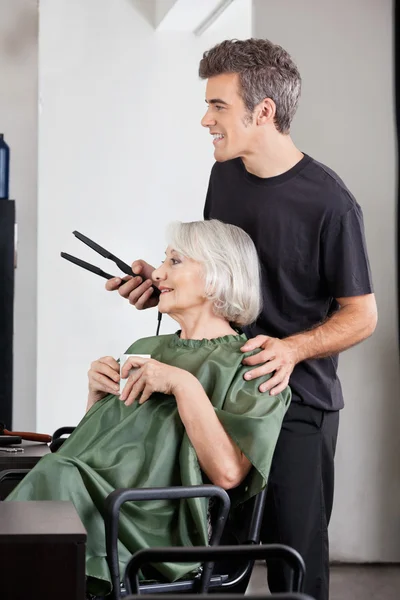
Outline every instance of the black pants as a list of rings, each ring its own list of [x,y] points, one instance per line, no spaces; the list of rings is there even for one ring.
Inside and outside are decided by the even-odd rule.
[[[339,420],[339,413],[320,410],[298,403],[292,402],[285,417],[274,455],[268,485],[267,500],[262,529],[262,543],[285,543],[297,550],[303,557],[306,567],[305,592],[317,600],[329,600],[329,559],[328,526],[332,510],[334,487],[334,460]],[[289,573],[279,561],[273,561],[268,566],[268,581],[271,592],[280,592],[287,589]]]

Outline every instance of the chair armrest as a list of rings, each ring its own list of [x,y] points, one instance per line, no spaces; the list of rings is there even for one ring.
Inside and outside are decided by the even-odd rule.
[[[17,484],[10,483],[11,482],[18,482],[22,480],[30,471],[30,469],[6,469],[0,471],[0,502],[6,499],[7,497]],[[8,481],[11,485],[6,484]]]
[[[21,481],[25,476],[27,474],[30,472],[30,469],[7,469],[9,470],[0,471],[0,483],[1,483],[7,480],[16,480]]]
[[[112,594],[112,600],[119,600],[120,577],[117,546],[119,513],[122,505],[129,501],[143,501],[163,499],[173,500],[200,497],[210,498],[215,497],[219,500],[218,513],[210,542],[211,546],[219,543],[230,509],[230,498],[226,491],[215,485],[200,485],[198,486],[183,486],[152,488],[130,489],[118,489],[109,494],[105,502],[105,529],[107,560],[109,567],[113,589]],[[213,564],[206,564],[201,579],[206,582],[211,576]]]
[[[51,452],[56,452],[65,440],[66,439],[61,437],[66,434],[70,434],[74,431],[75,427],[70,426],[66,426],[58,429],[53,434],[51,443],[49,445]]]
[[[69,434],[73,432],[76,427],[74,426],[66,426],[64,427],[58,428],[54,433],[52,437],[53,441],[54,440],[61,437],[61,436],[65,434]]]

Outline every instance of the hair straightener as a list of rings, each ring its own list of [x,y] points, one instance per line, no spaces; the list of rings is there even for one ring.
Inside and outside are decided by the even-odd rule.
[[[124,273],[133,277],[137,276],[127,264],[116,256],[76,230],[72,232],[75,237],[105,258],[113,261],[120,269]],[[69,254],[61,251],[61,257],[80,267],[108,280],[117,277],[104,271],[98,267]],[[158,312],[158,323],[156,335],[158,335],[162,316],[160,312]],[[160,291],[153,284],[153,296],[159,297]],[[126,283],[123,279],[121,285]]]

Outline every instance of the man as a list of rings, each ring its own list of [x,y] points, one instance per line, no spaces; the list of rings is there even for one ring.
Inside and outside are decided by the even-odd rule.
[[[271,379],[260,387],[262,391],[277,395],[289,382],[293,393],[293,401],[287,413],[276,449],[268,486],[268,496],[261,541],[285,543],[297,549],[305,560],[307,571],[305,591],[317,600],[327,600],[329,593],[329,555],[327,530],[332,509],[334,481],[334,459],[340,409],[344,406],[337,371],[337,354],[371,336],[376,326],[377,313],[365,243],[361,209],[345,185],[335,173],[296,148],[289,134],[290,125],[298,104],[301,80],[297,67],[284,49],[266,40],[249,39],[244,41],[225,41],[205,53],[200,63],[200,78],[207,79],[206,98],[208,109],[201,122],[213,137],[215,164],[211,173],[204,213],[206,219],[218,219],[242,227],[254,240],[262,264],[264,309],[257,322],[245,330],[250,339],[241,350],[261,349],[260,353],[243,361],[247,365],[260,365],[245,377],[251,378],[274,372]],[[130,279],[118,291],[139,309],[155,306],[158,300],[151,298],[150,282]],[[270,564],[268,571],[269,588],[275,593],[286,589],[288,574],[280,564]],[[133,263],[133,270],[148,279],[154,269],[142,261]],[[121,281],[117,279],[107,283],[107,290],[116,289]]]

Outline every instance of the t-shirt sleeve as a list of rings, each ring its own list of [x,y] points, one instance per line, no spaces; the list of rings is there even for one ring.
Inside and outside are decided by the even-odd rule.
[[[355,204],[343,215],[327,224],[322,236],[321,250],[322,254],[322,274],[328,294],[335,298],[365,295],[373,292],[372,279],[366,245],[362,211],[359,205]]]
[[[243,378],[244,373],[250,370],[248,366],[242,366],[238,371],[229,389],[222,408],[215,411],[225,430],[231,438],[254,467],[242,485],[233,490],[232,501],[237,504],[246,500],[259,492],[266,484],[268,478],[274,451],[282,425],[283,419],[291,400],[291,392],[289,387],[276,396],[272,396],[267,392],[263,393],[259,391],[259,385],[271,377],[271,375],[248,381]]]

